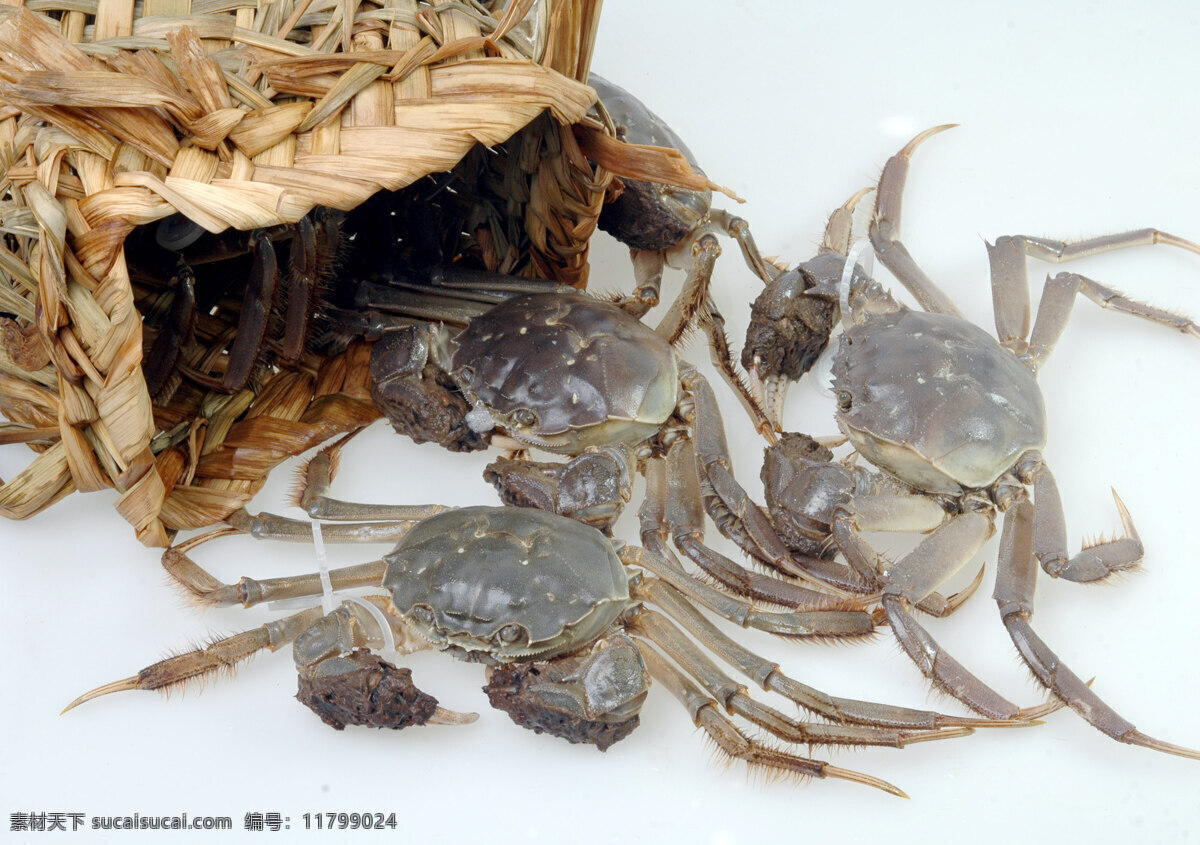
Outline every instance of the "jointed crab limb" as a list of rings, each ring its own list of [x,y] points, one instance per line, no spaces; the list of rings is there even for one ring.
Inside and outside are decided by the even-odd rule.
[[[171,306],[165,323],[160,326],[147,356],[143,371],[149,395],[156,399],[166,392],[174,377],[177,385],[176,365],[179,360],[183,345],[190,339],[194,326],[196,305],[195,280],[192,269],[182,264],[175,273]]]
[[[721,250],[715,236],[707,233],[688,246],[692,252],[692,261],[681,292],[671,303],[655,330],[660,335],[673,345],[679,342],[688,330],[695,325],[702,314],[705,300],[708,296],[712,272]]]
[[[960,312],[949,297],[920,269],[898,237],[900,227],[902,198],[911,156],[918,146],[933,135],[951,128],[956,124],[948,124],[935,127],[920,133],[886,163],[876,191],[876,205],[870,228],[870,239],[878,257],[910,292],[925,311],[946,314],[961,317]]]
[[[667,618],[651,610],[643,609],[631,622],[631,630],[648,638],[705,688],[708,694],[733,715],[741,716],[787,742],[817,745],[882,746],[901,748],[908,744],[938,739],[956,738],[972,734],[973,730],[965,727],[947,730],[900,730],[866,726],[830,725],[797,721],[753,699],[747,694],[745,686],[732,680]]]
[[[257,539],[267,539],[306,543],[311,542],[313,535],[312,523],[267,513],[251,515],[242,508],[226,517],[226,521],[234,528]],[[376,522],[362,522],[330,523],[323,530],[323,540],[334,543],[379,542],[394,542],[415,524],[415,518]]]
[[[290,643],[301,676],[299,698],[329,724],[341,730],[347,724],[366,724],[397,729],[414,724],[467,724],[478,717],[441,708],[435,700],[412,685],[410,672],[393,667],[365,649],[391,643],[400,654],[428,648],[428,643],[408,630],[403,621],[387,613],[387,600],[375,595],[344,601],[328,615],[315,606],[259,628],[216,640],[208,645],[152,664],[135,676],[96,688],[73,701],[66,710],[105,694],[136,689],[165,689],[221,671],[232,671],[237,664],[265,648],[273,651]],[[241,604],[247,607],[267,601],[320,595],[324,588],[318,575],[259,580],[241,578],[237,585],[223,585],[176,548],[164,553],[164,566],[183,586],[209,604]],[[380,585],[384,564],[380,561],[330,571],[329,579],[334,589]]]
[[[944,597],[937,593],[931,593],[917,604],[918,609],[924,613],[939,618],[945,618],[953,613],[972,597],[984,580],[986,565],[981,565],[974,579],[962,589],[955,593]]]
[[[733,541],[748,554],[788,574],[830,593],[846,596],[851,592],[870,592],[857,589],[853,582],[847,583],[837,565],[820,559],[794,555],[781,541],[767,518],[732,475],[730,458],[723,428],[719,423],[715,396],[706,381],[685,372],[683,379],[692,399],[692,430],[700,489],[706,509],[721,533]]]
[[[303,485],[296,491],[295,503],[314,519],[343,520],[389,520],[408,524],[445,511],[448,507],[437,505],[399,505],[395,506],[348,502],[330,497],[328,493],[337,469],[341,449],[359,432],[355,431],[341,438],[312,457],[302,468],[298,479]]]
[[[745,264],[766,284],[770,284],[781,272],[780,268],[763,257],[751,233],[748,221],[723,209],[713,209],[710,213],[710,220],[739,245]]]
[[[904,792],[890,783],[874,777],[767,747],[743,734],[730,719],[721,712],[718,703],[703,692],[648,645],[638,644],[650,674],[667,688],[688,710],[693,722],[707,734],[723,752],[733,758],[742,760],[752,767],[761,767],[776,773],[808,777],[845,779],[871,786],[900,797],[908,797]]]
[[[649,550],[638,547],[627,547],[621,551],[621,558],[628,564],[643,568],[672,585],[691,600],[699,603],[727,619],[743,627],[759,629],[785,637],[851,637],[868,636],[874,632],[874,621],[871,614],[859,611],[813,611],[769,612],[756,609],[753,605],[728,595],[704,584],[685,572],[680,565]]]
[[[1029,319],[1030,300],[1026,256],[1031,255],[1048,260],[1057,261],[1129,247],[1162,243],[1200,253],[1200,245],[1154,230],[1147,229],[1069,244],[1020,236],[997,238],[995,245],[988,244],[998,334],[1002,344],[1016,353],[1036,372],[1050,354],[1065,329],[1078,295],[1082,294],[1102,307],[1145,319],[1200,338],[1200,327],[1185,316],[1129,299],[1115,289],[1075,273],[1061,273],[1046,279],[1038,306],[1036,319],[1030,334]]]
[[[289,280],[281,294],[285,302],[281,331],[282,337],[277,343],[281,358],[288,363],[297,361],[305,350],[313,317],[317,309],[317,299],[322,275],[336,256],[339,239],[337,227],[328,214],[321,214],[315,228],[308,215],[298,221],[289,254]]]
[[[88,701],[111,693],[129,690],[151,690],[166,689],[216,673],[232,671],[238,664],[264,649],[276,650],[292,641],[322,616],[322,609],[310,608],[282,619],[267,623],[255,629],[216,640],[201,648],[167,658],[147,667],[134,676],[104,685],[81,695],[64,708],[64,713]]]
[[[614,303],[623,310],[640,320],[653,308],[658,305],[660,300],[662,276],[665,269],[665,261],[661,250],[637,249],[630,247],[630,255],[635,284],[633,292],[614,299]]]
[[[232,585],[218,582],[184,555],[169,555],[175,550],[169,550],[164,556],[164,566],[172,577],[194,597],[205,605],[222,606],[238,604],[248,608],[264,602],[279,601],[293,598],[322,595],[323,587],[321,576],[317,573],[260,580],[244,577]],[[362,587],[378,587],[387,564],[380,560],[357,565],[330,569],[327,573],[331,590],[336,591]]]
[[[676,546],[703,571],[737,594],[748,598],[785,606],[813,610],[841,610],[860,609],[870,600],[841,594],[831,595],[834,590],[822,586],[827,592],[819,592],[788,581],[748,570],[703,543],[704,521],[694,450],[690,441],[678,441],[671,446],[666,459],[667,472],[662,472],[661,464],[646,469],[647,485],[646,500],[640,512],[643,538],[650,532],[663,535],[669,530]],[[658,504],[664,497],[666,502],[665,510]]]
[[[1036,541],[1036,508],[1025,499],[1016,503],[1006,512],[1002,535],[1000,559],[994,596],[1003,622],[1020,654],[1039,682],[1100,731],[1121,742],[1199,760],[1200,751],[1165,742],[1144,734],[1118,714],[1069,669],[1035,632],[1031,625],[1037,568],[1033,547]]]
[[[1187,334],[1200,338],[1200,327],[1189,318],[1131,300],[1112,288],[1075,273],[1062,273],[1046,280],[1035,324],[1030,339],[1029,358],[1034,371],[1048,356],[1070,317],[1077,294],[1081,294],[1102,307],[1145,319]]]
[[[896,500],[867,493],[861,497],[856,496],[852,502],[837,507],[829,536],[850,566],[865,582],[874,586],[877,592],[886,595],[887,573],[895,571],[896,565],[880,556],[862,535],[863,531],[894,531],[913,530],[927,533],[935,530],[944,521],[945,513],[935,506],[939,516],[937,521],[926,522],[922,513],[906,506],[917,502],[934,503],[914,497],[901,499],[901,508],[894,507]],[[981,567],[971,584],[947,598],[931,589],[952,574],[938,569],[941,574],[930,573],[924,585],[930,591],[916,590],[907,591],[919,596],[910,600],[920,611],[936,617],[948,616],[968,599],[982,582],[985,567]],[[960,566],[965,562],[953,557],[937,566]]]
[[[747,376],[736,366],[725,329],[725,321],[710,295],[704,301],[704,315],[701,324],[709,340],[710,359],[747,412],[756,429],[770,444],[777,441],[777,425],[767,413],[765,406],[761,404]]]
[[[838,723],[901,730],[934,730],[950,727],[1008,727],[1035,724],[1024,720],[998,720],[953,716],[935,712],[832,696],[808,686],[784,674],[776,663],[767,660],[742,646],[722,632],[698,611],[673,587],[655,578],[645,578],[636,588],[636,593],[666,611],[674,621],[683,626],[697,641],[764,689],[781,695],[808,711]]]
[[[926,537],[916,548],[881,574],[884,586],[882,604],[895,637],[923,674],[939,688],[981,714],[997,719],[1027,719],[1041,714],[1041,708],[1020,708],[995,692],[946,652],[916,620],[910,610],[976,555],[993,530],[989,514],[978,512],[967,512],[952,519]],[[852,563],[865,569],[876,566],[874,555],[869,559],[862,557],[870,549],[853,526],[843,521],[854,544],[843,542],[839,547]]]
[[[267,233],[258,233],[252,240],[253,260],[243,299],[237,331],[230,348],[226,368],[220,379],[188,367],[179,368],[192,380],[209,389],[231,394],[245,386],[258,363],[258,356],[266,338],[272,302],[275,296],[280,276],[274,247]]]
[[[1037,506],[1033,520],[1033,555],[1048,575],[1078,582],[1092,582],[1105,579],[1115,572],[1136,568],[1144,554],[1144,549],[1127,509],[1113,490],[1113,496],[1119,512],[1126,536],[1084,547],[1078,554],[1068,558],[1065,519],[1061,498],[1054,477],[1037,454],[1033,454],[1018,467],[1018,471],[1033,478],[1034,495]]]
[[[745,628],[753,628],[788,637],[870,636],[875,630],[874,617],[861,611],[798,611],[779,613],[757,610],[755,606],[705,585],[684,571],[682,565],[641,547],[625,547],[620,554],[624,562],[647,570],[668,583],[691,600],[701,604],[719,615]]]
[[[988,246],[998,331],[1001,342],[1006,345],[1013,340],[1024,341],[1029,335],[1029,296],[1026,256],[1057,263],[1131,247],[1162,244],[1200,253],[1200,245],[1156,229],[1147,228],[1071,242],[1022,235],[1001,237]],[[1109,307],[1197,335],[1195,323],[1180,315],[1127,299],[1113,290],[1076,274],[1064,273],[1046,281],[1037,315],[1044,328],[1034,334],[1038,336],[1039,358],[1044,358],[1061,332],[1070,314],[1076,294],[1081,292],[1103,307]],[[1011,347],[1020,354],[1024,349]]]
[[[746,410],[759,433],[772,442],[774,437],[774,426],[763,411],[745,379],[734,362],[724,330],[725,322],[710,294],[709,287],[715,262],[722,250],[713,234],[704,234],[691,244],[692,260],[684,285],[680,293],[672,302],[655,331],[673,346],[677,345],[692,328],[699,326],[707,335],[711,360]]]

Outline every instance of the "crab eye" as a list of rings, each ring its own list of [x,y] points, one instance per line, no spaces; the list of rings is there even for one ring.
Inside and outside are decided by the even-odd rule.
[[[502,627],[495,635],[497,642],[503,645],[511,645],[527,641],[528,637],[528,633],[524,627],[515,623],[511,623]]]
[[[474,371],[472,367],[468,366],[463,366],[458,369],[458,374],[461,380],[465,382],[471,382],[474,376]]]
[[[512,419],[515,424],[524,427],[530,428],[536,426],[538,422],[538,417],[534,412],[526,408],[521,408],[512,413]]]
[[[415,605],[407,614],[411,621],[421,626],[430,627],[434,624],[434,615],[432,611],[429,607],[422,605]]]
[[[836,395],[838,410],[844,413],[850,411],[852,406],[852,397],[849,391],[838,391]]]

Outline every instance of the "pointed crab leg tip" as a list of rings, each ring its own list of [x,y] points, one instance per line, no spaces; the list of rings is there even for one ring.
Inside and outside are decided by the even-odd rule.
[[[913,138],[897,155],[907,157],[911,155],[924,141],[933,136],[949,129],[959,126],[957,123],[949,123],[935,126],[925,130]]]
[[[906,799],[910,797],[898,787],[884,780],[860,772],[827,765],[824,768],[824,776],[842,779],[873,787],[892,795]]]
[[[450,725],[464,725],[473,723],[478,720],[479,714],[474,712],[462,713],[446,709],[439,706],[435,710],[434,714],[427,721],[428,724]]]
[[[1122,742],[1160,752],[1195,760],[1200,760],[1200,750],[1184,747],[1153,738],[1138,731],[1134,731],[1120,738]]]
[[[854,193],[842,206],[842,209],[852,212],[860,201],[868,195],[876,190],[876,186],[872,185],[863,188]]]
[[[1116,488],[1110,488],[1124,529],[1127,535],[1134,539],[1139,539],[1136,529],[1129,511],[1115,489]]]
[[[135,676],[106,684],[89,691],[80,696],[67,705],[60,713],[61,715],[93,699],[117,692],[139,689],[139,679],[136,675]]]
[[[1196,253],[1200,254],[1200,244],[1168,233],[1158,233],[1157,242],[1168,244]],[[1188,332],[1195,334],[1195,330],[1193,326]]]

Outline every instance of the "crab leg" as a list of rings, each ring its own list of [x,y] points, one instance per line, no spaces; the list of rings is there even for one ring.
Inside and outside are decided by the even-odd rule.
[[[945,512],[929,500],[915,495],[905,495],[890,491],[855,495],[851,504],[841,506],[831,528],[831,536],[840,551],[863,580],[881,589],[887,580],[881,576],[882,570],[892,570],[895,564],[885,562],[862,536],[861,531],[899,532],[910,531],[930,533],[945,523]],[[936,617],[947,617],[973,595],[983,580],[985,567],[981,567],[972,582],[959,592],[947,597],[931,590],[936,583],[925,584],[930,591],[914,600],[915,606],[923,612]]]
[[[710,357],[751,418],[757,430],[771,442],[774,437],[774,426],[761,407],[733,360],[724,330],[724,320],[710,296],[711,274],[722,249],[713,233],[706,233],[691,243],[692,260],[682,291],[673,301],[655,331],[673,346],[679,343],[691,327],[699,325],[709,339]],[[692,370],[693,378],[701,378]]]
[[[149,396],[159,399],[169,384],[183,347],[192,333],[195,321],[196,298],[195,293],[195,280],[193,272],[186,264],[181,264],[176,274],[170,311],[166,321],[159,329],[146,360],[144,375]]]
[[[1023,720],[998,720],[952,716],[935,712],[832,696],[808,686],[784,674],[777,664],[759,656],[725,634],[708,620],[681,594],[671,586],[655,578],[646,578],[634,589],[639,596],[661,608],[704,646],[764,689],[779,694],[812,713],[842,724],[854,724],[877,728],[920,730],[936,730],[948,727],[1003,727],[1032,725],[1037,723]]]
[[[986,685],[944,650],[911,614],[910,607],[920,601],[973,557],[992,533],[991,519],[982,513],[968,512],[954,518],[929,535],[884,574],[885,583],[882,604],[895,637],[924,675],[940,689],[983,715],[998,719],[1025,719],[1043,714],[1039,708],[1023,709],[1010,702]],[[870,547],[848,520],[840,518],[857,542],[845,543],[839,535],[839,549],[856,567],[875,568],[878,564]]]
[[[1118,741],[1193,759],[1200,759],[1200,751],[1168,743],[1143,734],[1110,707],[1070,670],[1035,632],[1031,626],[1037,571],[1034,550],[1037,540],[1037,509],[1026,500],[1015,503],[1006,513],[1002,535],[1000,560],[994,596],[1003,622],[1022,658],[1039,682],[1099,730]]]
[[[669,583],[690,599],[699,602],[723,617],[743,627],[758,629],[786,637],[809,638],[869,636],[874,631],[874,620],[870,614],[859,611],[813,611],[773,612],[761,611],[750,604],[705,585],[684,571],[678,561],[641,547],[627,547],[619,553],[625,564],[643,568]]]
[[[315,311],[319,270],[317,233],[307,215],[299,220],[292,241],[289,257],[289,278],[284,294],[286,299],[280,355],[285,362],[296,362],[303,352],[309,332],[309,324]],[[329,238],[328,232],[322,229],[321,238]]]
[[[312,542],[313,530],[311,522],[266,513],[252,515],[241,508],[226,518],[227,523],[238,531],[259,539],[267,539],[306,543]],[[404,535],[420,518],[406,520],[402,519],[389,522],[356,522],[336,523],[324,526],[322,530],[322,539],[328,542],[345,543],[394,542]]]
[[[279,270],[274,247],[269,236],[263,231],[252,238],[253,260],[243,299],[237,331],[229,350],[225,373],[220,379],[189,368],[180,368],[190,378],[208,389],[226,393],[233,393],[243,388],[249,380],[259,362],[259,354],[265,340],[271,307],[279,280]]]
[[[691,397],[693,406],[690,417],[701,488],[706,509],[720,532],[749,554],[781,571],[831,592],[870,592],[871,588],[853,580],[848,581],[844,568],[825,560],[794,555],[779,538],[767,517],[732,475],[730,458],[723,428],[719,423],[716,398],[707,382],[688,367],[683,374],[684,385]]]
[[[1082,294],[1102,307],[1149,320],[1200,339],[1200,326],[1184,316],[1129,299],[1116,290],[1075,273],[1061,273],[1046,281],[1030,341],[1029,357],[1034,371],[1048,357],[1065,327],[1078,294]]]
[[[352,307],[327,308],[326,316],[343,331],[371,338],[411,325],[424,325],[431,321],[463,326],[505,300],[518,295],[572,290],[556,282],[453,267],[435,266],[425,274],[395,272],[383,282],[360,282],[355,289]]]
[[[677,441],[668,452],[665,473],[661,461],[656,460],[646,467],[647,489],[645,502],[639,511],[644,544],[651,533],[663,536],[669,528],[676,547],[705,572],[739,595],[776,604],[813,610],[840,610],[859,609],[873,599],[832,595],[812,590],[794,583],[748,570],[703,543],[704,523],[694,452],[690,441]],[[660,505],[665,498],[665,511]]]
[[[639,320],[660,303],[662,278],[665,267],[665,260],[662,250],[652,249],[638,249],[630,247],[630,257],[634,275],[635,285],[634,291],[614,301],[616,305]]]
[[[1144,549],[1128,511],[1114,489],[1113,495],[1126,535],[1085,547],[1076,555],[1068,559],[1066,537],[1065,518],[1060,494],[1054,477],[1038,455],[1034,455],[1021,464],[1019,470],[1025,478],[1032,476],[1035,500],[1037,504],[1033,520],[1033,555],[1049,576],[1077,582],[1092,582],[1102,580],[1117,572],[1135,568],[1142,560]]]
[[[933,135],[952,128],[954,123],[934,127],[919,134],[887,161],[878,184],[875,211],[869,227],[870,240],[880,260],[910,292],[925,311],[961,316],[960,312],[950,299],[917,265],[899,238],[902,198],[911,157],[919,145]]]
[[[763,257],[751,233],[748,221],[738,216],[731,214],[723,209],[712,209],[710,213],[710,222],[738,244],[746,264],[765,284],[769,284],[780,274],[781,270]]]
[[[760,402],[748,379],[738,367],[734,361],[725,329],[725,321],[710,296],[705,298],[701,325],[709,340],[710,359],[747,412],[757,431],[771,444],[777,441],[776,424],[768,414]]]
[[[888,782],[868,775],[764,746],[743,734],[729,717],[720,711],[718,703],[708,696],[649,645],[639,642],[638,646],[650,674],[673,694],[687,709],[695,725],[704,730],[723,752],[733,758],[742,760],[752,767],[761,767],[781,773],[807,777],[844,779],[874,787],[899,797],[908,797],[903,791]]]
[[[64,713],[88,701],[111,693],[129,690],[152,690],[165,689],[220,672],[231,672],[238,664],[264,649],[276,650],[292,641],[324,615],[321,607],[312,607],[280,620],[267,623],[255,629],[215,640],[203,647],[164,659],[143,669],[135,676],[104,685],[81,695],[64,708]]]
[[[370,312],[379,322],[388,322],[388,317],[433,320],[464,326],[500,302],[518,295],[573,290],[557,282],[454,267],[436,266],[426,274],[394,277],[382,283],[364,282],[359,286],[355,301],[355,314],[346,314],[351,323],[361,321],[360,312]]]
[[[319,595],[324,591],[320,574],[314,574],[259,580],[243,577],[234,585],[226,584],[215,577],[189,557],[191,550],[208,541],[235,533],[239,529],[216,529],[164,550],[161,564],[174,581],[187,592],[190,598],[205,606],[223,606],[239,604],[247,608],[263,602]],[[362,564],[326,570],[331,590],[340,590],[361,587],[379,587],[387,564],[380,560]]]
[[[787,742],[807,744],[855,746],[883,746],[901,748],[916,742],[963,737],[974,733],[969,727],[946,730],[901,730],[859,726],[818,724],[798,721],[749,697],[745,686],[732,680],[669,620],[654,611],[643,609],[630,624],[633,630],[650,640],[704,687],[708,695],[720,703],[729,714],[743,717]]]
[[[337,470],[341,450],[357,432],[353,432],[318,452],[305,464],[300,475],[303,485],[297,492],[294,503],[315,519],[344,520],[393,520],[408,524],[448,510],[447,506],[433,505],[380,505],[348,502],[332,498],[327,495]]]
[[[1019,356],[1027,351],[1031,320],[1031,304],[1024,250],[1016,239],[1002,236],[993,244],[985,242],[989,259],[994,319],[1000,344]]]
[[[660,303],[662,276],[667,262],[665,251],[661,249],[640,249],[630,246],[630,256],[634,271],[635,287],[633,292],[620,298],[615,304],[639,319]],[[738,243],[747,266],[767,285],[772,281],[780,271],[763,258],[750,232],[748,221],[719,209],[712,209],[709,218],[711,223]]]
[[[1021,355],[1027,354],[1026,363],[1036,372],[1050,354],[1065,328],[1077,296],[1081,294],[1102,307],[1148,320],[1200,338],[1200,326],[1184,316],[1129,299],[1116,290],[1075,273],[1061,273],[1046,279],[1027,350],[1024,342],[1029,333],[1029,297],[1026,255],[1057,263],[1129,247],[1162,244],[1200,253],[1200,245],[1155,229],[1143,229],[1115,235],[1108,235],[1072,243],[1025,236],[1001,237],[988,246],[997,327],[1001,343]]]
[[[206,606],[224,606],[239,604],[248,608],[261,603],[295,598],[321,595],[324,590],[321,574],[316,573],[259,580],[241,576],[236,584],[227,584],[218,580],[188,557],[184,547],[173,547],[163,554],[163,566],[179,586],[186,590],[193,599]],[[363,587],[379,587],[386,569],[386,562],[379,560],[357,565],[330,569],[327,573],[330,589],[334,591]]]
[[[454,712],[436,705],[436,701],[413,687],[408,670],[398,670],[370,654],[367,670],[354,679],[355,669],[362,669],[362,647],[381,644],[377,622],[360,605],[346,601],[329,615],[317,606],[253,630],[218,639],[204,647],[167,658],[141,670],[137,675],[97,687],[74,700],[64,709],[64,713],[88,701],[114,692],[167,689],[220,672],[231,672],[237,665],[265,648],[274,651],[292,642],[301,676],[299,699],[332,725],[344,727],[347,722],[332,720],[306,700],[306,685],[316,692],[316,704],[328,708],[335,695],[365,699],[357,711],[366,711],[364,721],[380,726],[399,728],[414,724],[466,725],[477,720],[477,714]],[[338,668],[346,671],[314,671],[323,657],[301,663],[300,657],[314,651],[323,655],[329,649],[349,655]],[[389,622],[404,654],[427,647],[419,638],[408,638],[401,627]],[[380,707],[385,719],[381,720],[371,711]],[[335,637],[325,636],[328,628],[337,633]],[[348,677],[339,686],[339,675]],[[387,689],[380,689],[384,681],[389,681]]]

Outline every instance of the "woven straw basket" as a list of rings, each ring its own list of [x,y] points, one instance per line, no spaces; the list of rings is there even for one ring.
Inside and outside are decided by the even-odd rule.
[[[71,492],[116,488],[118,510],[146,545],[166,545],[176,530],[213,524],[247,502],[278,462],[379,416],[369,401],[366,348],[356,343],[339,356],[305,360],[233,395],[207,394],[193,387],[166,405],[152,403],[142,371],[144,297],[131,282],[125,251],[127,235],[178,212],[212,233],[292,224],[319,205],[350,211],[381,190],[396,190],[453,167],[478,145],[496,146],[540,120],[532,157],[525,142],[523,196],[507,205],[521,215],[521,257],[499,268],[586,283],[586,247],[621,147],[594,125],[579,127],[595,98],[585,83],[600,0],[518,0],[494,12],[475,2],[390,0],[31,0],[21,7],[0,6],[0,148],[5,182],[0,198],[0,414],[0,442],[29,444],[37,457],[0,488],[0,515],[18,519],[37,513]],[[686,183],[686,166],[664,153],[623,168],[628,176],[675,168],[675,184]]]

